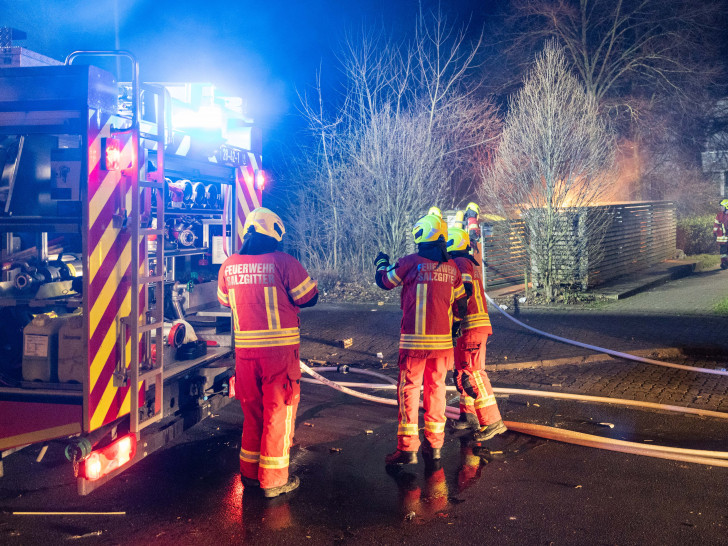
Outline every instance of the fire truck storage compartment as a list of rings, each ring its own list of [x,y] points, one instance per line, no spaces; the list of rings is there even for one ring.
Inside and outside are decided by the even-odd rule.
[[[25,328],[23,332],[23,353],[22,370],[23,380],[28,381],[58,382],[59,331],[73,315],[66,315],[58,316],[43,313],[36,316]]]
[[[90,65],[60,65],[0,69],[0,245],[2,249],[2,268],[0,272],[0,320],[4,326],[0,351],[0,377],[4,384],[38,388],[53,387],[52,383],[82,383],[87,362],[84,351],[83,280],[85,258],[83,205],[87,199],[88,144],[89,115],[115,115],[118,111],[118,89],[110,73]]]
[[[84,335],[84,325],[83,316],[79,314],[74,314],[66,320],[59,330],[58,337],[59,348],[58,351],[58,378],[61,383],[82,383],[83,381],[85,366],[85,361],[84,356],[86,352],[87,348]]]
[[[87,112],[90,107],[104,112],[115,113],[117,101],[115,84],[110,74],[93,66],[78,65],[23,68],[3,68],[0,72],[0,110],[3,114],[3,122],[0,128],[0,216],[27,217],[51,219],[57,217],[81,219],[81,208],[82,136],[87,130]]]
[[[217,307],[217,269],[225,259],[223,237],[227,238],[227,247],[231,246],[231,227],[224,208],[225,195],[232,202],[235,169],[230,166],[204,161],[197,157],[183,157],[167,154],[165,158],[165,234],[164,241],[166,286],[165,315],[166,320],[184,319],[192,321],[195,331],[204,338],[228,347],[232,344],[229,336],[219,335],[229,330],[229,326],[221,325],[219,320],[194,316],[201,311]],[[150,150],[150,162],[155,163],[155,152]],[[228,203],[228,214],[232,203]]]

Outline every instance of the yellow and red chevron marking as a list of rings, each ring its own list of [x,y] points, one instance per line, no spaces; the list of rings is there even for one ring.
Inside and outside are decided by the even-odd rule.
[[[236,243],[235,248],[230,250],[233,252],[242,247],[244,234],[243,227],[247,215],[253,210],[261,206],[262,198],[262,191],[255,188],[255,164],[250,164],[257,160],[253,154],[249,154],[251,158],[247,165],[236,169],[236,220],[235,233],[237,234],[235,239]]]
[[[88,260],[87,288],[88,324],[88,348],[89,380],[87,384],[87,411],[84,422],[86,431],[92,431],[112,421],[129,411],[128,394],[129,387],[116,388],[113,384],[113,373],[120,355],[118,345],[120,318],[128,316],[131,310],[131,242],[129,230],[114,226],[113,217],[130,208],[132,196],[129,185],[119,171],[106,171],[100,168],[101,148],[101,139],[109,136],[113,119],[107,115],[90,112],[88,140],[89,146],[88,208],[87,212],[88,222],[87,242]],[[118,133],[113,136],[122,142],[121,166],[128,168],[136,163],[133,141],[129,133]],[[129,365],[131,354],[130,340],[127,335],[125,367]]]

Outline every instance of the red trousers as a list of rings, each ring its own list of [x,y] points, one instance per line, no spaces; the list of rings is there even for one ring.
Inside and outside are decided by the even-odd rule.
[[[452,362],[452,357],[424,358],[413,358],[400,351],[399,360],[398,403],[399,407],[398,448],[403,451],[417,451],[420,445],[418,419],[419,413],[420,389],[424,383],[423,399],[424,411],[424,436],[432,448],[441,448],[444,442],[446,395],[445,377]]]
[[[247,478],[258,479],[262,488],[271,488],[285,484],[288,480],[289,454],[294,432],[296,412],[300,396],[300,371],[297,345],[289,349],[276,349],[275,356],[250,358],[251,350],[236,348],[236,396],[240,401],[244,417],[240,456],[240,473]]]
[[[467,333],[458,339],[455,348],[455,369],[457,374],[462,374],[456,383],[460,392],[460,413],[468,413],[476,415],[481,426],[489,425],[501,419],[495,396],[490,382],[485,370],[486,345],[488,334]]]

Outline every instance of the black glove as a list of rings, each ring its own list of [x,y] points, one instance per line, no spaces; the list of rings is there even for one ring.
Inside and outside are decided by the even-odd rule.
[[[390,264],[388,255],[380,251],[377,255],[375,259],[375,265],[377,270],[388,267]]]
[[[473,372],[466,370],[454,370],[454,380],[456,389],[461,395],[464,394],[472,398],[477,399],[480,393],[479,388],[473,378]]]
[[[461,333],[461,321],[454,321],[452,325],[452,337],[454,343],[456,339],[460,337]]]

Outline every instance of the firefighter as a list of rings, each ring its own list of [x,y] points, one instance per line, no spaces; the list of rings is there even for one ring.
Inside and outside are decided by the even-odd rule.
[[[231,307],[234,328],[236,368],[235,372],[236,396],[240,400],[244,418],[240,458],[241,479],[245,487],[261,488],[265,497],[273,497],[295,490],[299,484],[298,476],[289,475],[289,452],[293,436],[296,412],[300,396],[299,337],[299,308],[314,306],[318,299],[317,284],[295,258],[276,249],[285,231],[281,218],[267,208],[257,208],[248,215],[243,228],[245,233],[241,252],[227,258],[220,268],[218,283],[218,299],[223,306]]]
[[[714,222],[713,233],[719,246],[721,259],[720,265],[721,269],[728,269],[728,199],[722,199],[720,202],[720,210],[717,214]]]
[[[441,210],[438,207],[434,206],[429,209],[427,215],[433,215],[440,219],[441,225],[445,239],[447,239],[447,228],[448,230],[447,222],[443,218]]]
[[[502,420],[491,385],[485,370],[486,341],[492,332],[482,281],[481,265],[470,254],[470,240],[466,231],[458,228],[450,228],[447,246],[448,252],[459,268],[468,297],[467,313],[461,323],[453,328],[454,335],[458,335],[454,351],[455,365],[454,375],[456,387],[460,395],[460,418],[451,424],[455,430],[474,429],[473,439],[477,441],[485,441],[508,430]]]
[[[463,213],[463,229],[466,231],[471,242],[471,252],[476,258],[480,258],[481,250],[479,243],[481,235],[480,231],[479,220],[480,209],[476,202],[470,202],[467,205]]]
[[[439,459],[444,439],[445,419],[445,375],[452,365],[453,353],[451,331],[454,313],[459,318],[464,316],[467,301],[459,270],[446,252],[446,242],[440,219],[433,215],[426,215],[417,221],[413,229],[414,240],[418,247],[418,252],[399,259],[395,265],[391,266],[387,255],[380,251],[375,259],[377,284],[381,289],[390,290],[402,284],[401,305],[403,314],[400,337],[398,397],[399,407],[399,420],[397,449],[385,458],[387,465],[415,464],[420,443],[418,421],[420,389],[424,381],[424,435],[423,454],[432,459]]]
[[[441,219],[442,219],[442,214],[441,210],[438,207],[434,206],[429,209],[427,214],[430,215],[434,215]]]

